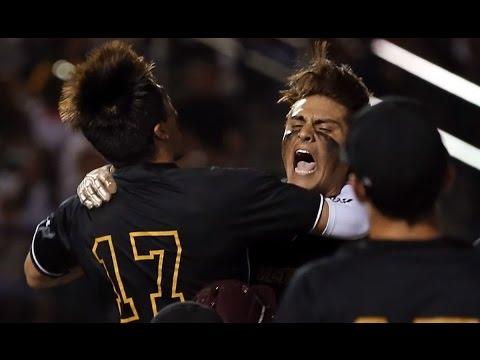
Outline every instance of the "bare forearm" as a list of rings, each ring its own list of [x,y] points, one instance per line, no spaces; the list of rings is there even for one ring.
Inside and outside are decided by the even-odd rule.
[[[80,278],[83,274],[83,270],[78,266],[72,269],[66,274],[60,277],[51,277],[44,275],[38,271],[32,262],[31,258],[30,253],[28,253],[24,265],[24,271],[27,283],[29,287],[37,289],[50,288],[65,285],[74,281]]]

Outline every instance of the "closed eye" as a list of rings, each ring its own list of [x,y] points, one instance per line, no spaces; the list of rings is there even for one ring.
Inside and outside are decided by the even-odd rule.
[[[302,115],[298,115],[288,119],[287,122],[289,122],[292,128],[298,128],[296,129],[302,128],[306,121]]]
[[[316,120],[314,124],[315,130],[317,132],[323,132],[330,133],[334,131],[339,128],[339,124],[335,121],[331,120]]]
[[[329,133],[333,131],[332,127],[331,127],[324,125],[317,125],[319,126],[315,126],[315,131],[318,132],[325,132]]]

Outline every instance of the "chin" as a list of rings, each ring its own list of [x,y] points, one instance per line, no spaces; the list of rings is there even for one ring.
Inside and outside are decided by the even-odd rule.
[[[314,190],[320,188],[321,186],[320,182],[315,180],[315,179],[304,177],[300,177],[299,175],[295,174],[295,176],[292,176],[288,177],[288,183],[293,184],[308,190]]]

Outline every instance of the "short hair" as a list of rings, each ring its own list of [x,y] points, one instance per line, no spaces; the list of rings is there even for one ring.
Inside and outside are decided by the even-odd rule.
[[[383,214],[390,217],[404,219],[410,224],[414,224],[424,219],[430,215],[445,185],[445,179],[448,172],[449,155],[436,128],[433,114],[428,107],[412,99],[395,96],[385,98],[380,103],[357,112],[354,116],[353,125],[348,134],[345,149],[352,172],[358,177],[365,187],[367,196],[376,208]]]
[[[77,66],[71,79],[64,84],[59,103],[59,110],[62,121],[68,124],[75,129],[80,129],[85,136],[100,153],[109,161],[113,163],[130,163],[145,159],[153,154],[154,146],[154,135],[153,130],[156,124],[167,119],[166,96],[164,91],[157,83],[152,71],[154,64],[146,62],[142,57],[136,54],[129,44],[119,41],[110,41],[96,48],[88,54],[85,62]]]
[[[340,65],[327,58],[327,42],[323,42],[315,41],[313,49],[313,55],[308,65],[300,69],[294,73],[288,78],[287,89],[280,91],[281,97],[279,102],[285,102],[291,105],[303,98],[314,95],[322,95],[330,98],[338,102],[343,105],[352,113],[369,104],[370,92],[361,78],[354,73],[350,66],[343,64]]]

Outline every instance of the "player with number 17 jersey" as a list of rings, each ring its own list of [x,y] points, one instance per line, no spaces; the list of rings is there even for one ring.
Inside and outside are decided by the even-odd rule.
[[[296,186],[282,183],[275,178],[254,170],[244,169],[178,169],[175,164],[140,164],[117,169],[115,175],[119,188],[115,200],[97,209],[89,210],[75,196],[66,201],[45,221],[37,228],[31,250],[32,260],[39,271],[50,276],[61,276],[74,266],[79,265],[90,279],[100,284],[106,280],[111,282],[121,322],[148,321],[164,306],[173,302],[191,299],[201,288],[216,280],[231,278],[249,281],[248,246],[266,238],[276,238],[279,242],[291,240],[297,233],[306,233],[314,227],[321,200],[319,196]],[[53,256],[52,248],[58,248],[62,256]]]

